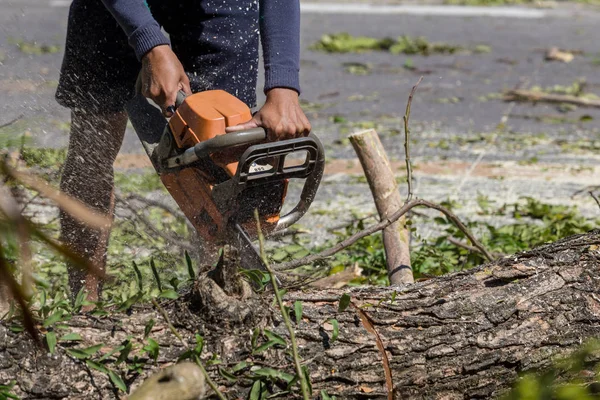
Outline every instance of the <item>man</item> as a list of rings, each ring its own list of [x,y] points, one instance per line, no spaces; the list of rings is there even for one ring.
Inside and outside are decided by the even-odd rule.
[[[161,107],[165,116],[170,116],[179,89],[187,94],[208,89],[223,89],[238,97],[251,107],[255,106],[255,94],[257,77],[259,31],[263,47],[266,102],[250,121],[228,130],[232,131],[261,126],[267,130],[270,141],[305,135],[310,131],[310,125],[299,105],[299,43],[300,15],[299,0],[255,0],[74,0],[70,9],[65,52],[56,98],[59,103],[71,109],[72,122],[68,153],[61,181],[61,190],[99,211],[112,216],[114,206],[112,166],[121,145],[127,121],[124,105],[133,96],[136,79],[141,67],[143,93]],[[61,217],[61,237],[75,252],[88,259],[97,267],[104,270],[110,225],[101,230],[90,229],[63,213]],[[98,300],[99,282],[93,276],[69,267],[70,289],[74,297],[85,284],[89,300]],[[169,40],[161,31],[161,25],[169,35]]]

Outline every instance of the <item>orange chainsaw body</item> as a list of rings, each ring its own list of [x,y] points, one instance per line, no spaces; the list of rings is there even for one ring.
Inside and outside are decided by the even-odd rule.
[[[235,176],[238,166],[237,159],[248,146],[212,153],[209,160],[203,160],[175,171],[166,171],[160,175],[162,182],[192,224],[203,238],[212,242],[220,242],[225,240],[225,228],[230,218],[234,218],[248,233],[256,233],[256,223],[253,216],[254,210],[258,209],[262,229],[267,233],[275,227],[278,221],[287,189],[287,180],[251,188],[239,194],[236,203],[240,206],[235,210],[225,210],[213,198],[213,187]],[[173,137],[175,146],[182,151],[195,146],[196,144],[226,133],[225,128],[249,121],[252,117],[250,109],[242,101],[222,90],[212,90],[189,95],[178,108],[168,123],[168,131]]]

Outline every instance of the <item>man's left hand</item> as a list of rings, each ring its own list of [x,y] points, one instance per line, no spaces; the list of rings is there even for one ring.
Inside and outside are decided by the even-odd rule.
[[[256,113],[250,121],[226,129],[227,132],[233,132],[246,130],[259,127],[263,127],[267,132],[269,141],[275,141],[307,136],[311,130],[311,125],[300,106],[298,93],[292,89],[280,88],[275,88],[268,91],[266,101],[262,108]]]

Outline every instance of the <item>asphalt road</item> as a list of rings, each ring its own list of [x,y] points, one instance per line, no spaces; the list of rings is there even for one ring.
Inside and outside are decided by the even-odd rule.
[[[444,7],[388,8],[382,12],[341,5],[305,6],[302,18],[302,64],[301,79],[306,110],[316,131],[326,144],[329,159],[350,159],[355,155],[346,139],[347,133],[366,127],[377,127],[391,159],[403,159],[401,119],[410,89],[420,76],[425,76],[413,103],[411,119],[413,154],[415,162],[457,160],[473,166],[444,179],[425,172],[421,180],[422,194],[440,200],[452,195],[472,199],[482,191],[503,201],[522,195],[534,195],[551,202],[572,202],[571,193],[585,186],[600,183],[600,178],[588,171],[598,171],[600,144],[600,110],[581,108],[560,112],[555,105],[508,103],[496,97],[502,90],[518,87],[569,85],[579,79],[585,79],[587,92],[600,94],[600,50],[597,31],[600,20],[600,12],[590,8],[562,5],[554,9],[465,9]],[[62,54],[68,8],[65,1],[31,0],[0,0],[0,125],[22,115],[19,122],[1,131],[18,134],[28,130],[40,146],[65,146],[68,138],[68,112],[53,101]],[[308,49],[323,34],[336,32],[379,37],[424,36],[431,42],[443,42],[468,47],[487,45],[490,53],[419,56],[394,55],[382,52],[355,54],[324,54]],[[470,173],[481,163],[504,165],[528,164],[538,169],[553,168],[561,178],[553,181],[547,177],[513,176],[470,179]],[[330,201],[352,191],[362,200],[350,201],[349,207],[370,208],[367,187],[333,176],[323,188],[322,208],[335,208]],[[544,51],[552,46],[578,51],[571,63],[544,61]],[[56,53],[36,55],[23,53],[17,44],[24,42],[60,46]],[[140,153],[141,149],[134,134],[128,132],[122,153]],[[360,77],[347,72],[344,63],[363,63],[371,72]],[[580,201],[590,214],[595,206],[591,199]],[[583,170],[589,172],[571,179],[569,174]]]

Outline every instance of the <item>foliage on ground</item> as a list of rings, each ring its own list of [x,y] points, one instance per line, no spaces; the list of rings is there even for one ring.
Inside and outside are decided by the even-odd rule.
[[[588,232],[598,226],[600,221],[586,218],[580,214],[576,208],[564,205],[550,205],[528,197],[517,203],[496,205],[483,195],[478,198],[479,210],[478,221],[467,221],[466,225],[472,230],[488,250],[494,253],[511,254],[529,249],[544,243],[552,242],[570,235]],[[464,234],[443,216],[432,217],[438,234],[428,238],[421,236],[418,226],[423,226],[423,215],[408,218],[413,238],[411,258],[415,278],[427,277],[471,268],[486,262],[482,255],[457,246],[449,242],[447,238],[453,238],[467,244]],[[356,280],[354,284],[388,284],[384,250],[381,233],[364,238],[344,251],[340,252],[330,261],[331,273],[336,273],[356,263],[363,269],[363,277]],[[341,240],[363,229],[368,224],[375,220],[361,219],[335,232],[337,240]],[[509,216],[514,222],[499,226],[493,223],[493,216]],[[444,206],[456,209],[459,204],[446,202]],[[324,247],[328,247],[333,243],[327,243]]]
[[[483,53],[491,51],[490,47],[483,45],[479,45],[470,49],[462,46],[439,42],[430,42],[424,37],[413,37],[406,35],[401,36],[395,39],[391,38],[377,38],[362,36],[354,36],[344,32],[345,33],[326,34],[310,48],[314,50],[330,53],[359,53],[369,51],[385,51],[395,54],[415,55],[448,54],[454,54],[458,52],[468,52]]]

